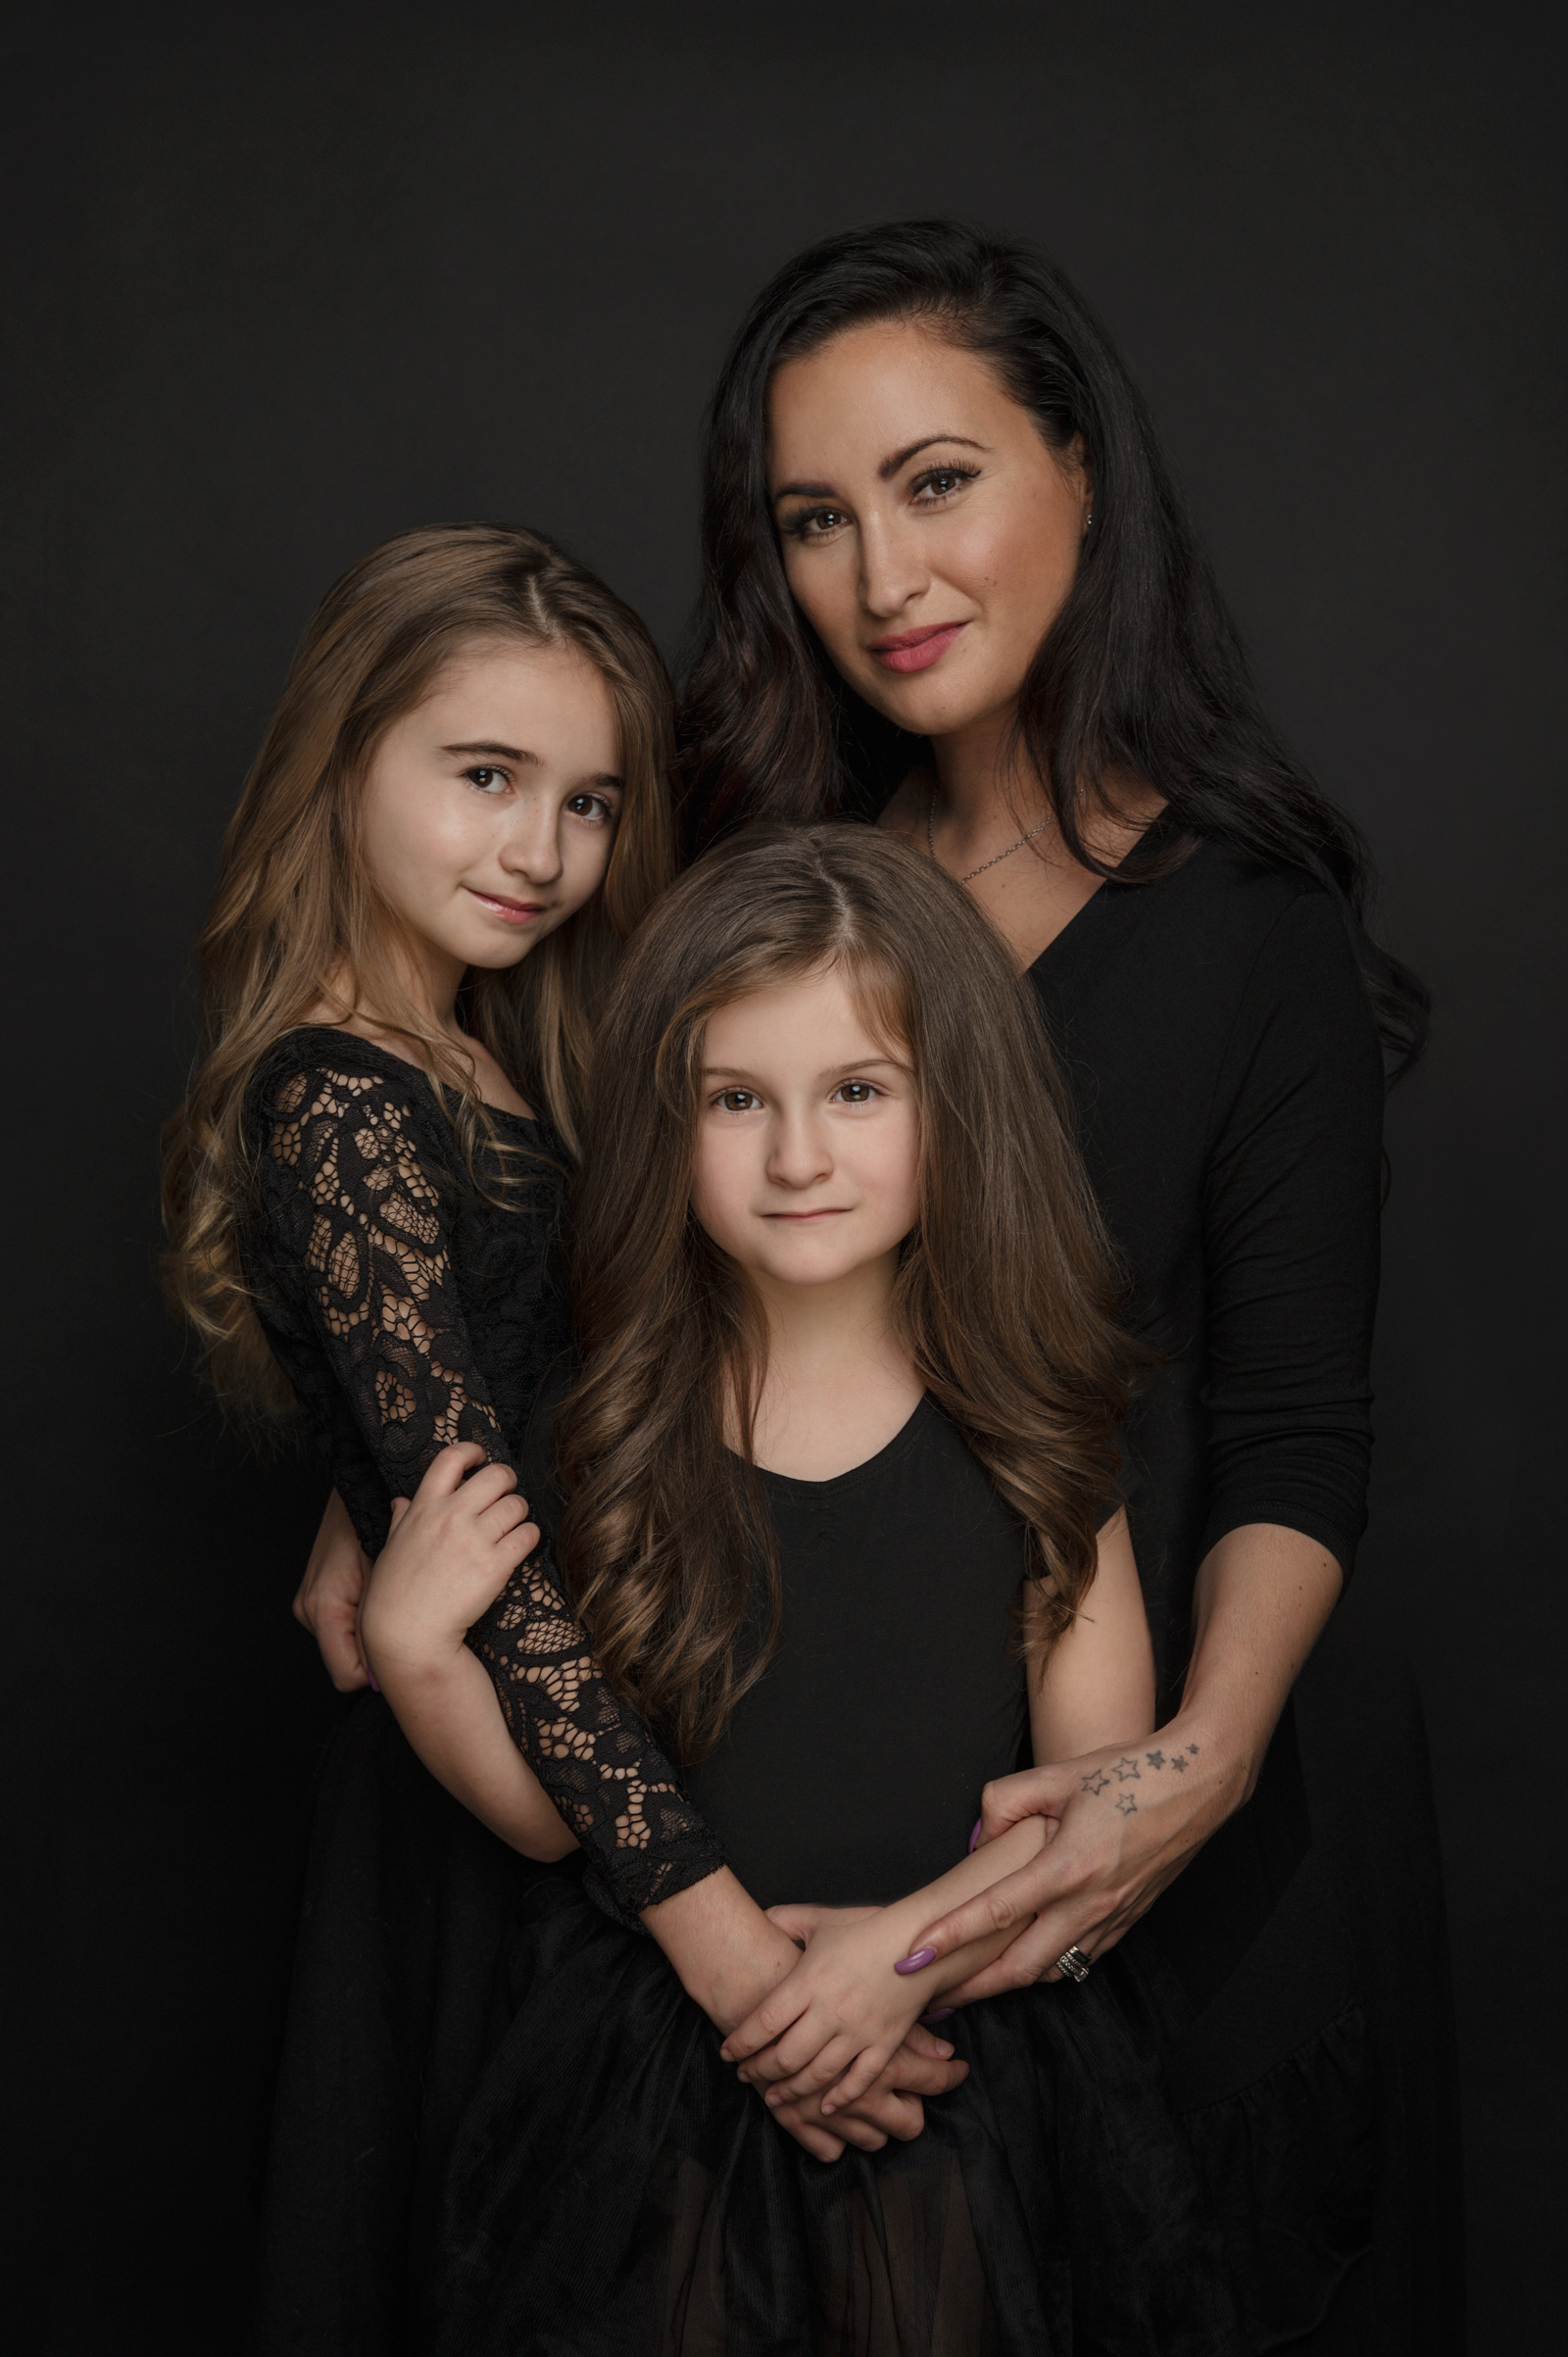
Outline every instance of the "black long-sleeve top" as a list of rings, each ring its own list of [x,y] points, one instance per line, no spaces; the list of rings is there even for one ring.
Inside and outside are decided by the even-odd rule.
[[[1280,1524],[1320,1542],[1348,1575],[1364,1522],[1371,1435],[1369,1361],[1378,1274],[1383,1082],[1380,1051],[1345,918],[1332,896],[1303,875],[1264,870],[1217,844],[1201,843],[1177,870],[1148,882],[1107,882],[1030,969],[1076,1104],[1087,1167],[1131,1286],[1130,1321],[1164,1358],[1146,1382],[1127,1428],[1129,1515],[1151,1621],[1162,1701],[1174,1705],[1188,1659],[1193,1580],[1204,1553],[1225,1532],[1249,1523]]]
[[[552,1252],[564,1170],[564,1153],[546,1123],[495,1113],[496,1146],[481,1146],[470,1175],[452,1125],[423,1075],[403,1059],[337,1029],[302,1028],[283,1037],[259,1072],[247,1099],[247,1136],[257,1178],[257,1213],[246,1241],[246,1265],[264,1326],[367,1549],[384,1545],[393,1496],[410,1495],[439,1450],[456,1441],[476,1441],[491,1458],[517,1467],[525,1424],[543,1374],[564,1348],[569,1330]],[[492,1678],[512,1735],[586,1853],[596,1893],[624,1921],[713,1872],[723,1857],[652,1738],[602,1679],[542,1544],[468,1637]]]

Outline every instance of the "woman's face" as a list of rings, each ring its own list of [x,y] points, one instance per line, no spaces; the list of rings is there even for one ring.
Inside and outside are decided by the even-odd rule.
[[[986,364],[916,324],[881,322],[846,330],[819,350],[779,368],[769,401],[769,483],[790,589],[844,678],[873,707],[912,733],[940,739],[1010,715],[1029,664],[1072,585],[1086,524],[1091,491],[1075,451],[1063,460],[1050,452],[1032,416],[1004,392]]]
[[[609,687],[591,661],[574,649],[499,640],[478,643],[441,670],[427,699],[389,727],[374,751],[365,785],[363,819],[365,850],[378,886],[424,953],[432,983],[449,987],[468,968],[513,966],[584,905],[605,879],[622,796],[618,729]]]

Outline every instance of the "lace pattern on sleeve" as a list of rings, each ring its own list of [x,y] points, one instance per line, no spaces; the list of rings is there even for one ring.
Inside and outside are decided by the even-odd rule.
[[[559,1812],[592,1860],[588,1881],[596,1898],[622,1921],[705,1878],[724,1861],[712,1836],[638,1721],[627,1714],[601,1674],[554,1573],[547,1541],[542,1542],[469,1636],[469,1644],[488,1669],[514,1741],[526,1754]]]
[[[274,1272],[306,1310],[391,1492],[407,1495],[444,1446],[475,1440],[493,1459],[514,1463],[475,1363],[452,1260],[441,1185],[421,1153],[412,1113],[386,1080],[327,1066],[292,1074],[270,1093],[257,1177]],[[529,1559],[468,1639],[494,1680],[510,1733],[590,1860],[590,1884],[600,1903],[624,1923],[718,1868],[723,1856],[656,1744],[604,1680],[547,1560]]]

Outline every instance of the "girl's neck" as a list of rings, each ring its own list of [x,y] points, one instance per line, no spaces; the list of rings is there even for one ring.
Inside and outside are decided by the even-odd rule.
[[[466,969],[430,945],[399,942],[392,946],[384,963],[399,1004],[383,1007],[345,969],[335,975],[317,1016],[389,1047],[409,1037],[410,1021],[427,1031],[443,1033],[458,1047],[470,1045],[457,1015],[457,999]],[[322,1011],[330,1005],[344,1011],[333,1014]]]
[[[875,1456],[909,1419],[924,1388],[895,1329],[892,1310],[896,1260],[858,1270],[835,1285],[818,1287],[757,1286],[767,1331],[767,1360],[754,1425],[753,1444],[756,1462],[767,1469],[807,1481],[831,1479]]]

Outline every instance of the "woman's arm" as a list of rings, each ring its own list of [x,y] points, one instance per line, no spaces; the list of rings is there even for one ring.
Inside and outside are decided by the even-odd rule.
[[[1253,1789],[1270,1738],[1294,1680],[1332,1610],[1342,1585],[1339,1565],[1316,1543],[1283,1527],[1255,1526],[1228,1533],[1204,1559],[1197,1593],[1199,1633],[1181,1709],[1150,1742],[1113,1745],[998,1782],[987,1788],[981,1821],[986,1841],[1033,1814],[1054,1826],[1054,1838],[1022,1871],[995,1882],[979,1898],[921,1927],[916,1947],[942,1960],[982,1937],[1010,1933],[1012,1942],[990,1968],[964,1979],[953,1993],[960,2003],[1057,1975],[1054,1962],[1074,1943],[1092,1960],[1116,1942]]]
[[[1370,1445],[1369,1357],[1377,1289],[1383,1078],[1371,1014],[1340,913],[1327,893],[1304,891],[1290,903],[1259,949],[1218,1078],[1201,1210],[1206,1322],[1204,1384],[1209,1505],[1194,1597],[1193,1649],[1179,1710],[1129,1769],[1097,1754],[1001,1783],[987,1798],[987,1827],[1011,1823],[1022,1806],[1045,1811],[1059,1827],[1049,1852],[1029,1873],[921,1935],[939,1954],[985,1924],[1037,1922],[966,1996],[1043,1977],[1071,1942],[1093,1955],[1122,1936],[1254,1787],[1283,1702],[1338,1596],[1363,1524]]]

